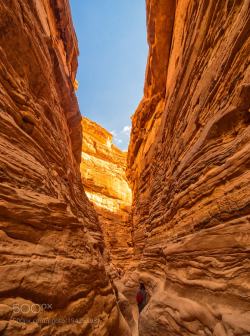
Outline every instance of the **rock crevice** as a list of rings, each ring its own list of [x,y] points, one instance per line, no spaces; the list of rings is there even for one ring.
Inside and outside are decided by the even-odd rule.
[[[132,131],[128,156],[112,144],[112,135],[94,122],[81,117],[75,95],[78,47],[72,22],[68,0],[9,0],[0,3],[0,260],[0,333],[5,336],[21,335],[122,335],[137,334],[135,294],[139,281],[145,281],[149,300],[139,319],[139,334],[145,336],[164,335],[245,336],[250,334],[249,273],[250,228],[249,157],[249,109],[250,83],[249,52],[250,0],[205,1],[183,0],[146,0],[149,51],[143,99],[132,118]],[[131,194],[127,179],[132,189],[133,199],[131,208]]]

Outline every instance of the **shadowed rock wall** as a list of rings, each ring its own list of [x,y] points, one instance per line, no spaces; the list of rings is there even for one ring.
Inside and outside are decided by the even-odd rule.
[[[125,171],[126,167],[127,153],[120,150],[112,143],[112,134],[94,122],[84,117],[82,122],[83,132],[83,136],[82,157],[81,170],[84,187],[87,195],[93,204],[98,214],[104,237],[105,244],[111,258],[109,261],[110,270],[122,270],[130,265],[133,253],[131,233],[131,224],[129,220],[129,215],[131,203],[131,191],[128,185]]]
[[[186,0],[175,1],[167,0],[147,0],[147,15],[149,54],[145,86],[145,95],[133,117],[132,135],[128,155],[128,177],[133,187],[133,236],[139,269],[126,282],[127,290],[132,289],[138,278],[144,279],[151,296],[151,300],[141,316],[139,328],[142,335],[250,335],[249,277],[250,226],[249,221],[250,199],[249,176],[249,120],[250,74],[249,63],[250,41],[250,4],[249,0],[202,1]]]
[[[119,328],[120,320],[113,292],[107,277],[100,251],[103,247],[103,240],[96,214],[85,194],[82,185],[79,167],[81,156],[81,118],[73,87],[77,65],[78,49],[68,1],[31,0],[27,1],[9,0],[0,2],[0,192],[0,335],[106,335],[123,334]]]

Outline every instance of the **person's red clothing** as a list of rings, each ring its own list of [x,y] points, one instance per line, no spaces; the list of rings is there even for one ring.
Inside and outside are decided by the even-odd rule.
[[[136,300],[138,304],[142,303],[144,299],[144,294],[143,296],[142,290],[140,290],[137,292],[136,299]]]

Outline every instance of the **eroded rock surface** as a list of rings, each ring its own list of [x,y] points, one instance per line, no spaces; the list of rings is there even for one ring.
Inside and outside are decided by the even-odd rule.
[[[112,263],[117,270],[123,270],[130,264],[133,251],[131,236],[131,224],[129,220],[129,215],[131,203],[131,191],[128,185],[125,171],[126,167],[127,153],[120,150],[112,143],[112,134],[94,122],[84,117],[82,121],[83,133],[82,160],[81,167],[81,171],[84,188],[88,197],[92,202],[98,214],[101,225],[103,231],[105,244],[111,258],[109,263],[112,269]]]
[[[250,297],[249,278],[250,234],[249,141],[250,132],[249,125],[250,70],[249,65],[250,42],[249,38],[250,16],[250,0],[227,1],[159,0],[147,0],[147,15],[149,54],[144,97],[133,117],[132,135],[128,157],[128,176],[132,186],[134,198],[132,212],[133,234],[138,270],[125,281],[127,296],[135,291],[136,282],[139,278],[144,280],[151,296],[149,303],[142,314],[139,323],[140,335],[152,335],[250,335]]]
[[[78,49],[67,0],[8,0],[0,3],[0,235],[0,333],[5,336],[28,335],[131,335],[127,325],[135,332],[135,292],[139,279],[144,279],[150,299],[139,320],[140,335],[182,335],[245,336],[250,334],[250,320],[249,257],[250,253],[249,194],[249,108],[250,0],[205,1],[183,0],[146,0],[149,50],[144,97],[133,118],[133,126],[128,158],[128,175],[134,195],[131,217],[128,219],[129,191],[124,173],[125,155],[112,145],[109,133],[85,118],[88,132],[82,148],[81,118],[74,92]],[[103,239],[115,266],[127,268],[136,260],[137,271],[129,271],[117,285],[120,295],[120,307],[129,325],[120,315],[113,290],[105,270],[102,254],[105,254]],[[79,167],[82,158],[83,181],[89,197],[95,205],[102,227],[101,231],[96,212],[84,192]],[[135,256],[130,261],[133,245]]]
[[[1,265],[0,278],[0,333],[5,336],[28,335],[102,335],[129,334],[129,330],[118,328],[125,323],[119,315],[114,294],[105,271],[100,251],[103,249],[103,240],[96,213],[85,195],[82,184],[79,166],[81,158],[82,134],[81,119],[74,91],[74,85],[78,51],[68,1],[31,0],[27,1],[9,0],[0,3],[0,168],[0,261]]]

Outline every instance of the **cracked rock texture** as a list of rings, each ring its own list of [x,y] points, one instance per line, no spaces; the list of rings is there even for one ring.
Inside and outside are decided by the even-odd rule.
[[[77,42],[71,19],[69,4],[67,0],[9,0],[0,2],[0,192],[0,334],[5,336],[28,335],[111,335],[130,334],[118,312],[115,296],[105,271],[101,253],[103,249],[103,240],[96,213],[84,192],[79,168],[81,157],[82,136],[81,119],[74,90],[78,51]]]
[[[126,167],[127,153],[120,150],[112,142],[112,134],[94,122],[84,117],[82,121],[83,135],[82,156],[81,171],[84,188],[88,197],[93,203],[98,215],[104,236],[104,241],[110,256],[109,266],[119,272],[128,267],[130,264],[133,251],[131,235],[131,224],[129,220],[129,214],[131,203],[131,191],[128,185],[125,171]]]
[[[132,133],[128,156],[128,175],[133,191],[132,226],[136,257],[138,264],[137,271],[125,281],[126,291],[130,294],[134,289],[138,278],[144,280],[151,297],[139,320],[140,335],[212,335],[217,336],[250,335],[250,260],[250,206],[249,169],[250,105],[250,70],[249,66],[250,42],[250,0],[205,1],[183,0],[147,0],[147,21],[149,52],[144,97],[133,117]]]

